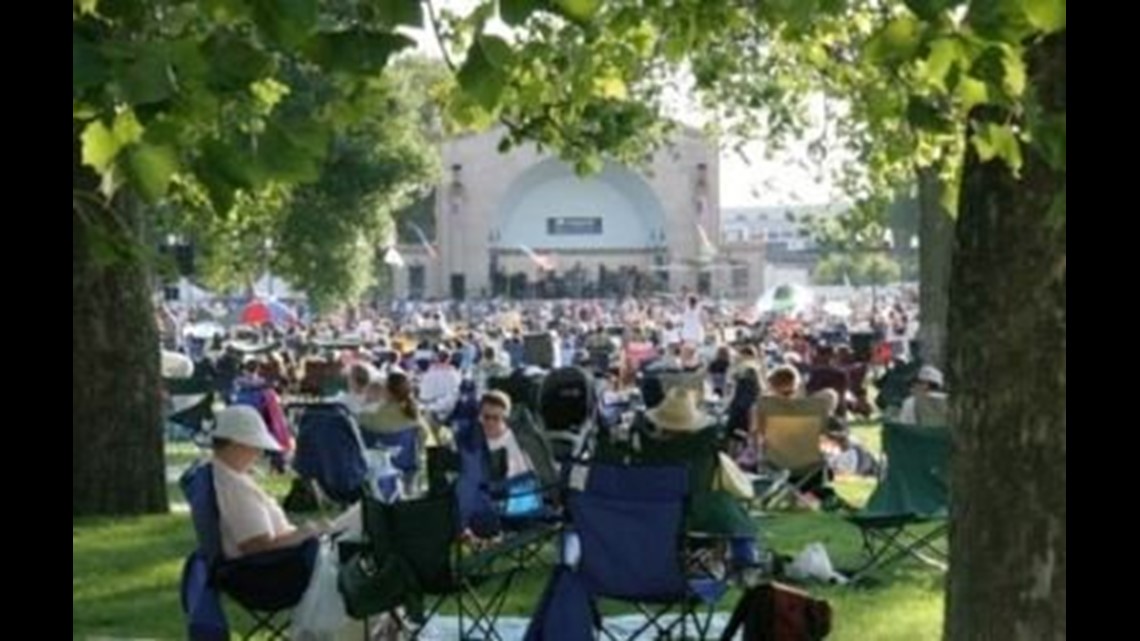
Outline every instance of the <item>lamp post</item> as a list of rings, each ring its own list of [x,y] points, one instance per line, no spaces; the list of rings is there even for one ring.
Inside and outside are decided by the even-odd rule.
[[[855,239],[857,244],[863,248],[859,250],[860,254],[874,256],[882,254],[888,255],[894,250],[894,235],[890,229],[886,229],[880,234],[865,234],[861,232],[857,233]],[[881,271],[879,265],[871,264],[869,276],[871,280],[872,294],[872,326],[878,315],[878,294],[877,290]]]
[[[270,259],[274,244],[273,239],[267,236],[263,242],[263,247],[264,251],[263,256],[263,270],[267,279],[267,298],[273,299],[274,291],[273,277],[270,271]]]

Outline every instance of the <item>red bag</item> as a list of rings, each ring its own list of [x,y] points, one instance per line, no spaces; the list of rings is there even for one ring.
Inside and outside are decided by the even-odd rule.
[[[741,597],[721,637],[721,641],[731,641],[743,625],[743,641],[817,641],[825,638],[831,632],[831,609],[826,601],[813,598],[807,593],[792,587],[773,582],[748,589]]]

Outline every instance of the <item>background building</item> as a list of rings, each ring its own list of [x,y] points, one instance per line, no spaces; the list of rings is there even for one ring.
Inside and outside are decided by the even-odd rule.
[[[763,246],[745,237],[722,243],[718,188],[718,151],[696,131],[684,130],[643,167],[631,168],[609,162],[599,174],[579,178],[567,164],[526,144],[503,155],[497,149],[504,132],[498,130],[452,139],[442,146],[444,178],[430,200],[432,224],[411,224],[412,230],[401,229],[400,251],[406,265],[395,273],[396,295],[415,298],[462,298],[490,296],[589,296],[691,289],[710,294],[750,297],[763,290]]]

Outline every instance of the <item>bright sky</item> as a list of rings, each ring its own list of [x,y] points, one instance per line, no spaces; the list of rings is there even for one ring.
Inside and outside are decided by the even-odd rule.
[[[765,158],[764,145],[755,141],[744,145],[744,154],[748,157],[747,161],[730,148],[722,151],[720,159],[720,198],[722,207],[773,206],[827,203],[843,199],[834,189],[829,174],[840,159],[831,161],[822,170],[808,159],[807,142],[799,141],[771,159]],[[670,101],[674,117],[690,125],[699,126],[705,122],[705,114],[678,94]],[[441,50],[431,30],[409,30],[405,32],[418,41],[420,53],[432,57],[441,58]],[[468,12],[478,0],[435,0],[437,10],[443,8],[458,12]],[[807,140],[819,137],[819,128],[809,132]],[[817,120],[822,119],[822,108],[814,109]],[[496,31],[496,25],[492,24],[491,30]]]

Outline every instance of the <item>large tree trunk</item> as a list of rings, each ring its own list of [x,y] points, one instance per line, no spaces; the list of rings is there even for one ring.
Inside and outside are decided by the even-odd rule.
[[[955,435],[955,455],[952,466],[951,560],[947,602],[946,630],[948,640],[1043,641],[1066,637],[1066,231],[1064,221],[1050,221],[1048,213],[1055,193],[1062,187],[1065,175],[1052,170],[1034,152],[1024,148],[1023,176],[1017,181],[1001,161],[982,163],[971,150],[965,166],[951,294],[949,358]],[[1065,76],[1065,35],[1061,33],[1035,45],[1029,56],[1030,75],[1047,112],[1064,110]],[[978,113],[975,122],[1004,115]]]
[[[937,167],[923,167],[918,173],[920,248],[920,325],[918,337],[921,344],[923,361],[941,367],[945,367],[948,305],[954,240],[954,221],[951,215],[941,204],[942,186]]]
[[[145,263],[138,250],[141,235],[140,210],[126,199],[117,199],[110,209],[77,196],[73,208],[73,515],[115,515],[166,512],[167,508],[161,412],[158,338]],[[73,150],[73,193],[94,193],[99,181],[79,161],[77,144]]]

